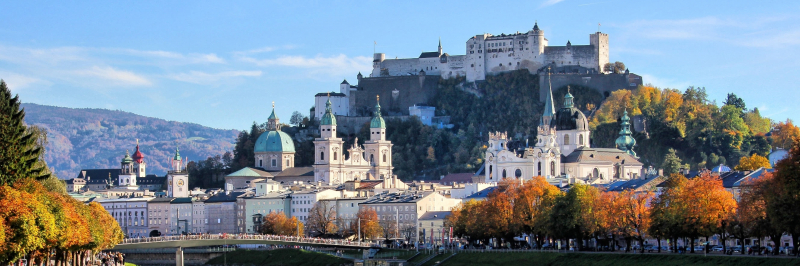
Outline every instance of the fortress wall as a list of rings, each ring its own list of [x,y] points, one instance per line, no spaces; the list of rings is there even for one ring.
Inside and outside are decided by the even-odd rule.
[[[408,115],[408,107],[418,104],[427,104],[436,94],[440,76],[436,75],[427,75],[421,76],[396,76],[372,78],[364,78],[360,79],[357,89],[350,92],[350,116],[371,116],[376,102],[376,95],[380,95],[380,103],[384,115]]]
[[[351,135],[349,134],[357,135],[361,128],[371,121],[372,117],[370,116],[361,116],[357,117],[351,116],[340,116],[336,115],[337,123],[337,131],[342,134]],[[384,117],[384,119],[399,119],[404,121],[410,118],[410,116],[407,115],[403,116],[398,116]]]
[[[598,90],[601,94],[605,95],[620,89],[635,89],[642,84],[642,79],[637,80],[640,81],[633,86],[630,85],[629,76],[624,74],[551,74],[553,91],[561,87],[574,84],[589,87]],[[547,93],[548,79],[545,77],[539,79],[540,90],[540,101],[545,101]],[[632,76],[636,76],[635,74],[631,74]]]

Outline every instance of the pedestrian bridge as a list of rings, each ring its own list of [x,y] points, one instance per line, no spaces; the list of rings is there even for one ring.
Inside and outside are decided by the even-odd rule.
[[[362,242],[338,239],[331,239],[304,237],[266,235],[183,235],[179,236],[148,237],[138,238],[127,238],[115,246],[112,250],[144,249],[163,248],[181,248],[243,244],[281,245],[294,246],[307,246],[330,247],[361,249],[375,248],[368,242]]]

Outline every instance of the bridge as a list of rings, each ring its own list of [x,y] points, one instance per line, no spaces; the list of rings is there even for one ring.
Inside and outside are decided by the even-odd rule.
[[[352,241],[348,240],[290,236],[266,235],[181,235],[177,236],[148,237],[136,238],[127,238],[115,246],[112,250],[142,249],[165,248],[181,248],[211,246],[239,244],[287,245],[288,246],[308,246],[329,247],[359,249],[379,248],[368,242]]]

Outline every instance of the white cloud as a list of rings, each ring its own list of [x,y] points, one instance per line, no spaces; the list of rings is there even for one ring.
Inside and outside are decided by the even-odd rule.
[[[197,53],[192,53],[184,54],[166,51],[154,51],[130,49],[104,48],[97,51],[112,54],[121,54],[139,57],[148,57],[153,58],[172,59],[171,63],[180,64],[216,63],[225,63],[225,60],[212,53],[207,54]]]
[[[12,92],[16,93],[27,88],[31,86],[31,84],[38,83],[42,83],[42,80],[36,78],[18,74],[10,72],[0,72],[0,79],[6,82],[8,87]]]
[[[111,81],[113,85],[134,86],[149,86],[153,84],[147,79],[130,71],[118,70],[108,66],[104,67],[96,66],[91,67],[93,68],[74,71],[75,74],[79,75],[99,78]]]
[[[227,71],[216,73],[209,73],[198,71],[191,71],[187,73],[182,73],[170,76],[170,78],[180,81],[198,84],[205,84],[218,81],[222,79],[228,78],[239,77],[257,77],[262,75],[262,71]]]
[[[565,0],[545,0],[540,6],[540,8],[544,8],[545,7],[554,5],[563,1]]]
[[[326,57],[327,56],[318,55],[312,58],[303,56],[280,56],[276,58],[266,59],[258,59],[250,57],[240,57],[239,59],[245,62],[251,63],[263,67],[288,67],[308,69],[311,73],[320,74],[338,75],[349,74],[362,70],[366,70],[371,68],[371,58],[362,56],[350,57],[340,53],[339,55]]]

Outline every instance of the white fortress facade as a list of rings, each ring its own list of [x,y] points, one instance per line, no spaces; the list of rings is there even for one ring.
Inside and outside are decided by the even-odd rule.
[[[477,35],[466,41],[466,55],[451,55],[444,53],[440,42],[437,52],[423,52],[418,58],[386,59],[384,53],[374,53],[373,69],[369,77],[403,76],[412,75],[439,75],[444,78],[459,76],[465,76],[468,81],[485,80],[485,76],[514,70],[525,69],[535,73],[547,66],[555,67],[570,66],[579,66],[594,70],[598,73],[602,72],[602,67],[609,62],[608,34],[597,32],[589,35],[589,45],[573,45],[568,41],[565,46],[549,46],[542,29],[541,31],[536,23],[531,30],[525,33],[504,34],[498,35],[487,34]]]

